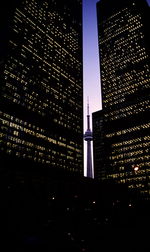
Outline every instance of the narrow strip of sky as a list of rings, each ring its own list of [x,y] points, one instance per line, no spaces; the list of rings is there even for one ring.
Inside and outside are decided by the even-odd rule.
[[[90,114],[95,111],[101,109],[101,100],[100,81],[100,77],[98,49],[98,40],[97,36],[98,32],[97,29],[97,25],[96,4],[97,0],[83,0],[83,71],[84,93],[84,133],[88,125],[87,124],[86,118],[87,112],[87,97],[89,97],[90,109]],[[86,177],[86,172],[87,160],[86,143],[84,143],[84,174]],[[91,129],[92,127],[92,119],[91,121]]]
[[[97,27],[96,4],[97,0],[83,0],[83,58],[84,64],[83,68],[84,92],[84,110],[86,115],[87,99],[88,95],[89,96],[90,106],[90,112],[92,112],[100,109],[101,107],[101,99],[100,84],[99,63],[98,49],[97,28]]]

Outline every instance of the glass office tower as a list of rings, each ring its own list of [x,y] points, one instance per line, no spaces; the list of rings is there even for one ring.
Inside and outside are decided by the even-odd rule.
[[[0,54],[1,88],[0,101],[1,113],[0,111],[1,129],[0,137],[1,139],[1,154],[4,166],[6,165],[8,159],[13,160],[30,160],[42,164],[46,164],[51,168],[60,168],[83,174],[83,94],[82,71],[82,0],[76,0],[69,1],[65,0],[16,0],[1,7],[1,34],[2,36]]]
[[[148,3],[144,0],[125,0],[119,1],[115,0],[111,1],[106,0],[102,0],[97,3],[98,24],[99,44],[102,96],[104,132],[104,138],[106,158],[104,159],[105,171],[106,173],[104,179],[114,179],[120,183],[127,183],[130,189],[138,188],[143,193],[149,193],[150,163],[150,119],[149,115],[150,107],[150,42],[149,27],[150,23]],[[104,168],[99,167],[100,170]]]

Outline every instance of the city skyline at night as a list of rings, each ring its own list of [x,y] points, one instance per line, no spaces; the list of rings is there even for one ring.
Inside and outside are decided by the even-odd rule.
[[[144,34],[149,34],[149,23],[145,22],[148,8],[140,15],[143,5],[136,7],[136,3],[145,0],[100,0],[105,4],[101,9],[95,9],[99,0],[2,0],[0,4],[0,74],[1,78],[0,93],[0,185],[1,235],[2,239],[1,247],[9,251],[22,252],[39,252],[44,251],[58,252],[63,251],[67,252],[134,251],[150,251],[149,233],[150,219],[150,199],[148,192],[150,169],[145,164],[150,165],[149,149],[150,145],[150,123],[149,114],[150,102],[149,89],[150,71],[148,59],[150,51],[149,44],[145,46]],[[122,5],[129,1],[133,3],[131,9]],[[117,14],[111,13],[116,2]],[[133,188],[141,188],[144,194],[141,194]],[[102,55],[100,64],[99,57],[99,48]],[[93,144],[95,149],[93,159]],[[118,11],[118,4],[122,8]],[[100,93],[103,92],[103,101]]]
[[[83,69],[84,91],[84,95],[83,99],[84,105],[84,128],[83,132],[85,131],[86,127],[86,112],[87,100],[87,96],[89,96],[90,110],[90,114],[102,108],[101,101],[101,91],[100,74],[99,67],[98,48],[97,27],[96,6],[96,4],[97,0],[83,0]],[[84,162],[84,167],[86,166],[86,162]],[[146,1],[150,4],[150,0]],[[86,158],[86,151],[85,149],[85,155],[84,155]]]

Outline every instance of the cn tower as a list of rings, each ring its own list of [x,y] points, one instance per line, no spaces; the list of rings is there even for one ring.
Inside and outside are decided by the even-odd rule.
[[[93,178],[92,165],[92,160],[91,145],[91,141],[93,140],[93,136],[92,132],[90,128],[90,122],[89,107],[89,102],[88,100],[87,107],[87,129],[84,135],[84,140],[87,141],[87,177]]]

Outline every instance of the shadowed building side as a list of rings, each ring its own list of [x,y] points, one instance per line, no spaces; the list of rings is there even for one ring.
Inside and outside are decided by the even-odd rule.
[[[108,162],[107,165],[105,164],[106,154],[106,148],[104,142],[104,125],[103,110],[101,110],[93,113],[92,112],[92,117],[93,141],[93,152],[94,170],[94,175],[96,179],[100,180],[104,180],[106,175],[106,166],[108,166]]]

